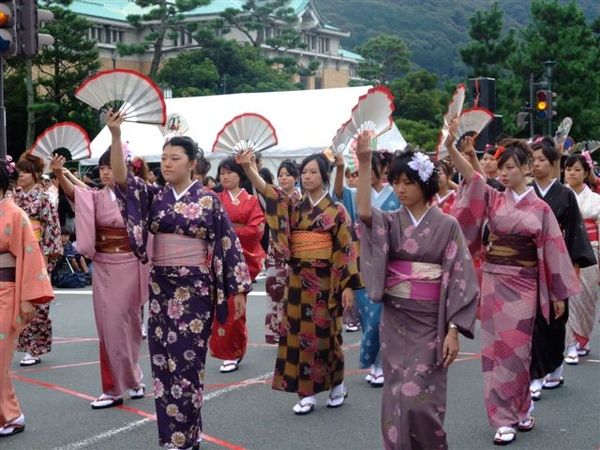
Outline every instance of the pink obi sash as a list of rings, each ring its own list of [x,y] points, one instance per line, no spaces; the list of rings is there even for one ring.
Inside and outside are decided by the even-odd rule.
[[[392,296],[396,297],[419,300],[440,300],[442,270],[441,265],[420,262],[400,261],[397,260],[388,262],[385,293]]]
[[[596,221],[593,219],[585,219],[584,222],[588,235],[590,242],[596,242],[599,240],[598,227]]]
[[[159,233],[154,236],[153,245],[152,263],[156,266],[186,266],[205,267],[210,265],[210,260],[209,251],[210,247],[207,241],[200,239],[177,234],[163,233]]]
[[[38,240],[39,241],[40,241],[42,236],[41,223],[39,220],[34,219],[30,219],[30,222],[32,226],[34,233],[34,234]]]

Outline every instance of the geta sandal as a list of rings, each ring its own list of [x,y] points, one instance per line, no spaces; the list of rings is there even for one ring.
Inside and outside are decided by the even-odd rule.
[[[293,408],[294,413],[297,415],[305,415],[309,414],[313,412],[316,404],[313,400],[301,399]]]
[[[493,443],[496,445],[507,445],[515,441],[517,432],[516,428],[505,426],[498,428],[494,437]]]

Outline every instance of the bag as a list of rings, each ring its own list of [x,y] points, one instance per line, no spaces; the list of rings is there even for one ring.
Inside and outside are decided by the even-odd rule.
[[[55,275],[53,274],[51,278],[52,281],[52,285],[58,288],[82,288],[87,286],[87,277],[84,273],[77,272],[73,273],[59,273]]]

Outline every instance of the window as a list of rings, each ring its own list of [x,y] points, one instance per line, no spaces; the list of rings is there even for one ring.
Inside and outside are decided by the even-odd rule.
[[[314,89],[322,89],[323,87],[323,81],[322,77],[315,77],[314,80]]]
[[[105,38],[104,42],[110,44],[111,42],[111,31],[109,26],[105,24],[104,29]]]

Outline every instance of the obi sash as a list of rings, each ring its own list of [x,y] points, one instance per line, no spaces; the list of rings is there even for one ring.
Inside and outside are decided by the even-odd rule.
[[[129,253],[133,251],[130,245],[126,228],[115,228],[99,226],[96,226],[96,237],[95,248],[98,253]]]
[[[534,241],[529,237],[514,235],[499,235],[490,233],[488,246],[485,255],[485,261],[492,264],[522,267],[533,267],[537,266],[537,248]]]
[[[39,220],[35,219],[30,219],[30,220],[34,233],[35,236],[38,241],[41,241],[42,232],[41,227],[41,223]]]
[[[598,227],[596,221],[593,219],[585,219],[584,222],[586,229],[590,242],[596,242],[599,240]]]
[[[292,258],[303,259],[331,259],[332,255],[332,250],[333,240],[331,234],[327,232],[301,231],[293,231],[291,234],[291,254]]]
[[[209,251],[210,246],[207,241],[193,237],[169,233],[159,233],[154,236],[153,243],[152,263],[156,266],[184,266],[205,267],[210,265]]]
[[[408,299],[425,300],[433,300],[438,301],[440,297],[442,270],[441,265],[437,264],[394,260],[389,262],[387,268],[387,272],[385,293],[389,295]]]
[[[15,282],[16,278],[16,259],[13,254],[6,250],[7,251],[0,251],[0,282]]]

